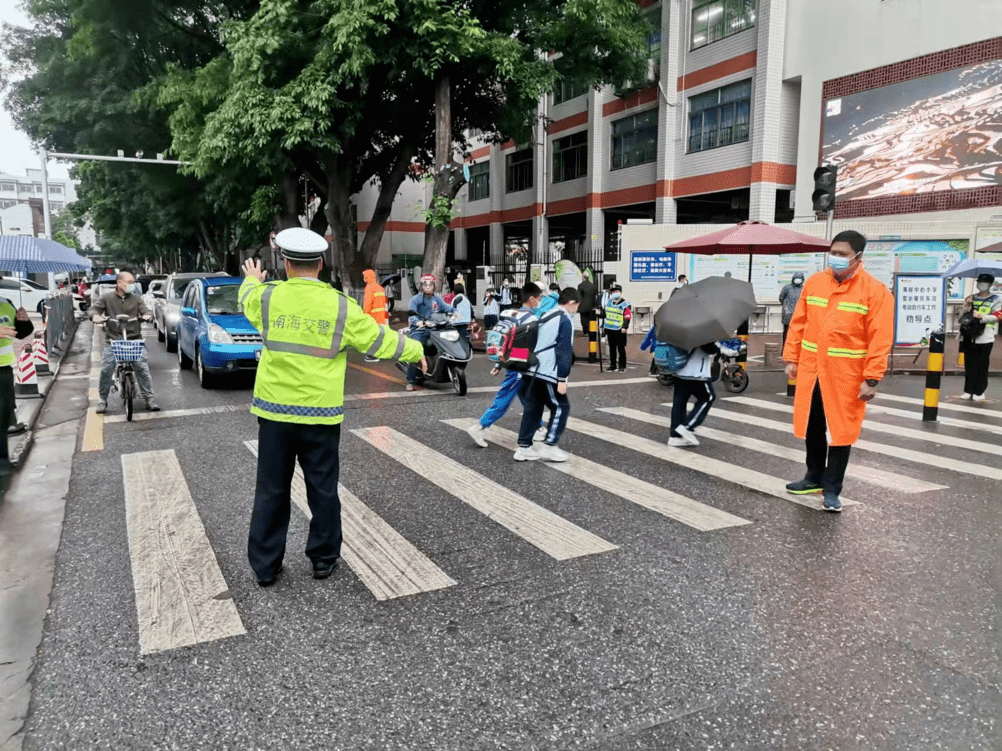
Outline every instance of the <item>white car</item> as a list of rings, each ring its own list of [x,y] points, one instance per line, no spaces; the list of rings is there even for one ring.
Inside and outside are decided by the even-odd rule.
[[[31,312],[41,313],[45,302],[50,296],[49,290],[45,287],[30,280],[13,277],[0,277],[0,296],[10,299],[16,307],[22,307]]]
[[[167,279],[162,280],[151,280],[147,293],[143,296],[145,305],[150,312],[153,313],[155,305],[155,293],[162,290]]]

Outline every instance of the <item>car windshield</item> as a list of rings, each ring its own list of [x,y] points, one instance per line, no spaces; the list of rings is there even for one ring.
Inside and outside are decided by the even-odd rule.
[[[181,298],[187,286],[191,283],[192,279],[179,279],[174,281],[173,287],[172,298],[179,299]]]
[[[241,313],[239,306],[239,292],[240,286],[235,284],[207,286],[205,292],[208,313],[212,315],[236,315]]]

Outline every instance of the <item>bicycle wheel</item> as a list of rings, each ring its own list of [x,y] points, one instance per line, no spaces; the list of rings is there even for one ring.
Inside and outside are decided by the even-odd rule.
[[[134,376],[130,373],[126,373],[123,380],[122,387],[122,394],[126,409],[126,413],[127,421],[131,422],[133,417],[133,405],[135,389]]]

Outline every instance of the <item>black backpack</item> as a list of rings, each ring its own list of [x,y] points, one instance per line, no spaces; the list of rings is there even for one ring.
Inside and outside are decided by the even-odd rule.
[[[985,328],[985,324],[976,318],[971,310],[963,313],[958,322],[959,330],[962,339],[968,343],[972,342],[984,332]]]

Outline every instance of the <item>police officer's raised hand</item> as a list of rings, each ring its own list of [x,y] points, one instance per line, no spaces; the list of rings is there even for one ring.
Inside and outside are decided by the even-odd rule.
[[[260,260],[251,259],[247,259],[243,266],[243,270],[246,276],[257,278],[260,282],[264,282],[268,276],[262,268]]]

